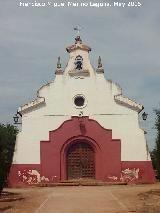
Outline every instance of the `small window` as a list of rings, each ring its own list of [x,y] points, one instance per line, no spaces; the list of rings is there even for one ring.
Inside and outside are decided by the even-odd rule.
[[[84,97],[80,96],[77,96],[76,98],[75,96],[74,103],[76,106],[80,107],[84,105],[85,101]]]

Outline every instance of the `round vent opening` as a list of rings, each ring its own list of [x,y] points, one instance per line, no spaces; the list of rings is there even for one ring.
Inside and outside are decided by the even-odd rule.
[[[75,97],[74,102],[75,105],[79,107],[82,107],[84,105],[85,101],[84,97],[80,96],[76,96],[78,97]]]

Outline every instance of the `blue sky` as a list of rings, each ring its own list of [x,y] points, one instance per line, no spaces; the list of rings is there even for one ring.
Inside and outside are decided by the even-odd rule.
[[[78,24],[82,26],[81,36],[84,42],[93,48],[90,57],[94,68],[96,65],[98,56],[101,55],[103,64],[105,69],[105,75],[107,79],[111,79],[121,85],[124,95],[144,105],[145,111],[149,114],[146,122],[140,121],[141,126],[149,131],[147,138],[150,149],[153,148],[155,139],[154,118],[153,108],[160,107],[160,26],[160,11],[159,13],[160,4],[160,0],[141,0],[142,7],[114,7],[94,8],[88,7],[84,8],[78,7],[74,8],[70,7],[57,8],[51,7],[19,7],[20,1],[16,0],[0,0],[0,62],[1,66],[0,71],[0,123],[13,123],[12,118],[18,107],[30,101],[34,98],[39,87],[49,81],[53,80],[58,56],[61,56],[62,66],[65,67],[68,59],[68,55],[65,50],[66,47],[74,42],[75,33],[72,28]],[[100,2],[114,2],[113,0],[105,1]],[[20,2],[35,2],[24,0]],[[52,2],[63,2],[54,0]],[[90,2],[84,0],[80,2]],[[48,2],[46,1],[37,1],[38,2]],[[121,2],[129,2],[125,0]],[[62,1],[67,3],[68,1]]]

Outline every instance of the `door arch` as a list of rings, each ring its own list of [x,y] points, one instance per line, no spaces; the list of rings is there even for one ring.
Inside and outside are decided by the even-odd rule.
[[[66,162],[67,164],[67,178],[70,179],[74,179],[87,178],[85,179],[95,178],[95,154],[94,150],[91,145],[90,145],[82,140],[79,140],[70,146],[67,152]]]

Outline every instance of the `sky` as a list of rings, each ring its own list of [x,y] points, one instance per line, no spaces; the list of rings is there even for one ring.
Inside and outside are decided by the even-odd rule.
[[[160,0],[139,0],[141,6],[133,7],[128,6],[129,0],[116,1],[112,0],[95,0],[91,1],[87,0],[77,0],[73,1],[61,0],[50,0],[50,2],[41,0],[34,1],[30,0],[0,0],[0,100],[0,123],[13,123],[13,117],[16,112],[18,107],[32,100],[36,97],[36,91],[44,84],[53,80],[58,56],[61,56],[62,67],[65,68],[68,58],[68,54],[64,48],[74,43],[75,33],[73,28],[78,25],[82,26],[81,37],[84,42],[92,48],[90,55],[92,65],[96,68],[98,56],[101,56],[106,78],[118,83],[122,87],[124,95],[144,105],[144,111],[149,115],[145,122],[140,117],[140,123],[141,127],[147,130],[147,142],[150,150],[154,148],[156,133],[154,128],[155,116],[153,110],[160,107],[160,11]],[[109,3],[112,6],[106,7],[96,7],[90,6],[95,2]],[[46,3],[46,7],[34,7],[35,3]],[[65,7],[53,7],[54,3],[64,3]],[[20,6],[20,3],[34,3],[27,6]],[[125,3],[125,7],[115,6],[118,3]],[[79,3],[77,7],[69,6],[73,4],[68,2]],[[85,7],[79,6],[81,2],[89,4]]]

